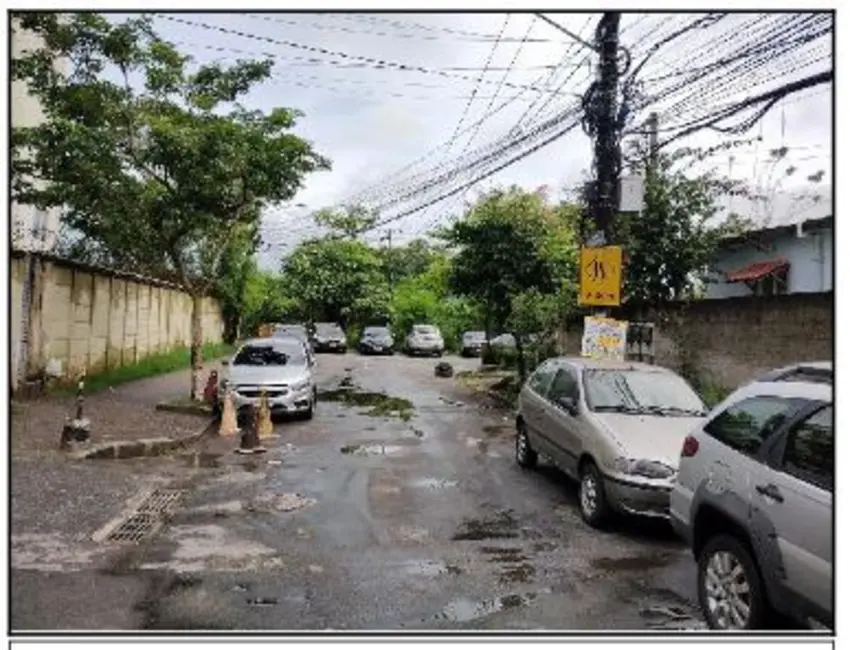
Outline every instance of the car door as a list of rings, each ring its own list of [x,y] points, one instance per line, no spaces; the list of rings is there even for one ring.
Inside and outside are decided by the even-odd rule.
[[[545,407],[544,425],[543,434],[550,442],[557,451],[557,461],[567,473],[575,475],[577,468],[577,462],[582,449],[581,426],[578,415],[574,415],[563,405],[558,400],[562,398],[570,398],[574,400],[576,405],[580,405],[579,380],[577,370],[569,364],[559,365],[548,391]]]
[[[549,445],[546,440],[542,438],[541,434],[545,421],[546,396],[557,369],[556,364],[550,360],[541,364],[529,379],[521,394],[520,413],[524,420],[533,446],[547,454],[551,452]]]
[[[712,418],[704,427],[705,437],[700,441],[699,454],[701,466],[706,468],[706,487],[711,494],[720,495],[727,508],[735,509],[729,514],[745,525],[750,518],[749,507],[753,486],[753,481],[764,461],[765,445],[771,434],[794,416],[805,405],[805,400],[768,395],[753,395],[732,403]]]
[[[814,402],[783,434],[768,462],[759,473],[755,487],[753,509],[763,515],[772,527],[771,534],[777,545],[782,566],[778,574],[787,589],[830,618],[833,610],[833,495],[834,473],[834,413],[832,404]]]

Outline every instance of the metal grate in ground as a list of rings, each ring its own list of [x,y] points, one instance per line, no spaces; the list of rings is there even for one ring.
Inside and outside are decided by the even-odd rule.
[[[159,488],[153,491],[146,497],[117,524],[106,537],[106,541],[138,543],[155,534],[166,520],[176,512],[185,494],[184,490]]]

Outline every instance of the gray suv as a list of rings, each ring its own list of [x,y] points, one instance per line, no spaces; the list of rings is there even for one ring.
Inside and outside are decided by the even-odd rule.
[[[743,386],[712,410],[705,425],[695,428],[685,440],[670,500],[671,524],[690,544],[698,565],[698,596],[703,613],[711,629],[744,630],[805,625],[811,621],[833,628],[833,519],[834,431],[832,363],[816,361],[780,369]]]

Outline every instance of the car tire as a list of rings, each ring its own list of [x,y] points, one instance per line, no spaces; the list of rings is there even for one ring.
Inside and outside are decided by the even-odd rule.
[[[515,458],[518,465],[525,469],[532,469],[536,467],[538,460],[538,453],[532,448],[525,424],[522,422],[518,422],[515,443]]]
[[[733,536],[721,534],[710,539],[702,548],[698,558],[697,587],[699,604],[706,622],[710,629],[716,630],[757,629],[765,629],[771,617],[771,611],[767,601],[763,582],[760,573],[751,553],[747,546]],[[746,589],[746,596],[739,599],[741,603],[747,607],[748,612],[743,624],[736,622],[736,627],[729,627],[727,616],[730,610],[730,598],[743,593],[740,589]],[[711,578],[709,569],[716,577],[719,570],[728,574],[720,580],[731,580],[736,575],[737,594],[726,591],[724,584],[720,584]],[[743,614],[736,609],[742,619]]]
[[[579,473],[579,508],[582,519],[593,528],[603,529],[610,519],[610,508],[605,491],[604,482],[601,474],[596,465],[593,461],[588,460],[581,465]]]

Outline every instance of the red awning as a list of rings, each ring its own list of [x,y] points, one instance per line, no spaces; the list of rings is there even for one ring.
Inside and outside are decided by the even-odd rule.
[[[752,264],[744,268],[731,272],[727,273],[727,280],[730,282],[745,282],[758,280],[789,266],[788,260],[777,258],[779,259],[769,260]]]

